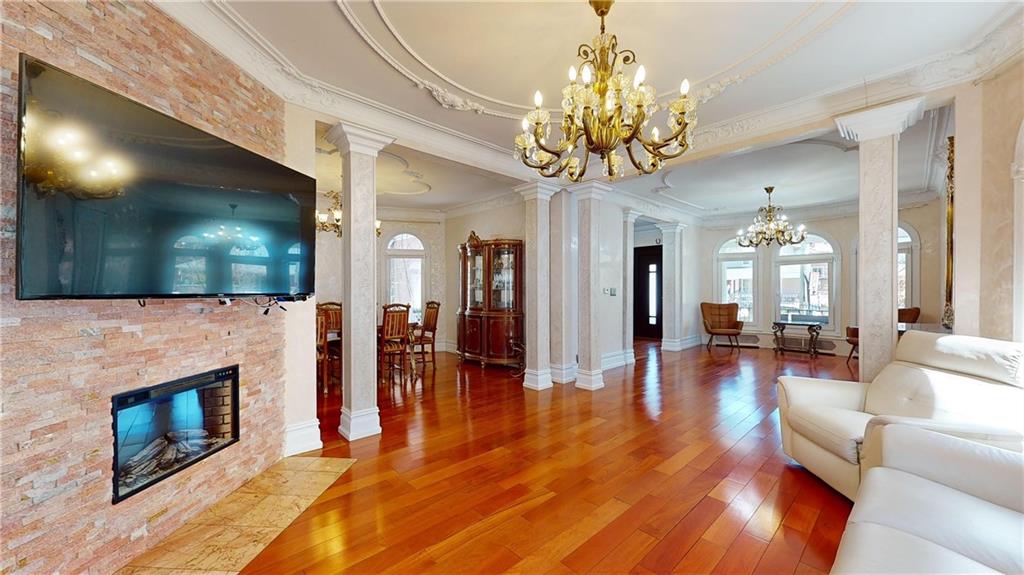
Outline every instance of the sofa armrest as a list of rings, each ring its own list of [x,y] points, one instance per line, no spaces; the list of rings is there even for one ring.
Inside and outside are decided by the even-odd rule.
[[[863,409],[867,387],[867,383],[837,380],[831,380],[791,376],[779,376],[778,381],[778,400],[781,409],[786,410],[791,406],[801,404],[810,404],[861,411]]]
[[[867,424],[861,451],[861,471],[862,477],[870,468],[882,465],[881,460],[881,430],[890,425],[904,425],[935,432],[1017,452],[1024,452],[1024,435],[1016,430],[968,422],[945,421],[923,418],[886,415],[876,415]]]
[[[998,505],[1024,513],[1024,454],[1019,453],[912,426],[896,424],[882,426],[877,430],[880,452],[880,462],[882,466],[904,471],[963,492]]]

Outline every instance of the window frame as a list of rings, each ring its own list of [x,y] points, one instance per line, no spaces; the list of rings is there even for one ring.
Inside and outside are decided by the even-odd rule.
[[[722,291],[724,287],[725,280],[723,272],[723,264],[728,262],[743,261],[752,261],[752,300],[751,319],[744,322],[744,327],[756,331],[766,327],[761,320],[762,298],[762,293],[759,276],[760,262],[760,254],[755,247],[752,251],[744,252],[724,253],[720,251],[728,244],[735,241],[734,236],[718,242],[714,254],[714,279],[713,283],[714,295],[714,301],[721,303],[729,303],[722,301]]]
[[[417,312],[410,308],[410,321],[420,321],[427,301],[429,301],[428,286],[429,265],[427,245],[420,236],[409,231],[401,230],[389,235],[384,242],[384,259],[382,299],[386,304],[393,303],[413,303],[411,302],[390,302],[391,268],[392,259],[419,259],[421,263],[420,279],[421,309]],[[402,235],[409,235],[416,239],[423,248],[419,249],[400,249],[388,247],[394,239]],[[419,313],[418,317],[413,315]]]
[[[771,315],[773,321],[781,321],[781,266],[788,265],[823,263],[828,264],[829,284],[829,322],[822,324],[821,334],[832,336],[839,336],[839,327],[842,323],[842,315],[841,302],[839,296],[841,279],[837,273],[842,271],[841,262],[840,244],[826,233],[817,231],[808,233],[807,237],[814,236],[819,237],[829,244],[832,249],[832,253],[797,255],[781,255],[781,247],[773,246],[771,253],[772,267],[771,284],[775,299]]]
[[[898,224],[898,228],[903,229],[911,239],[902,243],[898,241],[899,234],[897,230],[897,254],[906,253],[908,257],[907,282],[907,307],[921,307],[920,284],[920,277],[921,251],[920,236],[916,229],[908,223],[901,220]]]

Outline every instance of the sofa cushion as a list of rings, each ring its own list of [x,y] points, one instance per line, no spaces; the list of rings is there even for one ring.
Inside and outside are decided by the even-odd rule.
[[[1020,388],[1024,387],[1024,345],[1012,342],[968,336],[930,333],[911,330],[902,336],[895,352],[895,361],[912,363],[947,371],[961,373],[967,376],[986,379]]]
[[[863,440],[866,426],[872,415],[867,413],[846,409],[805,404],[792,406],[788,411],[788,421],[792,429],[834,454],[853,464],[859,464],[859,447]]]
[[[924,478],[892,468],[878,467],[868,471],[861,485],[856,504],[849,519],[851,524],[868,523],[883,525],[915,536],[945,548],[995,570],[1008,573],[1024,572],[1024,514],[989,502]],[[919,567],[919,571],[930,571]]]
[[[946,421],[962,421],[1020,430],[1024,430],[1024,419],[1020,415],[1024,410],[1024,390],[1016,387],[949,371],[898,361],[886,366],[868,387],[863,410],[875,414],[925,418]]]
[[[963,574],[970,573],[996,573],[999,572],[947,548],[916,536],[887,526],[873,523],[851,523],[846,528],[831,571],[831,575],[874,573],[880,574],[907,573]]]

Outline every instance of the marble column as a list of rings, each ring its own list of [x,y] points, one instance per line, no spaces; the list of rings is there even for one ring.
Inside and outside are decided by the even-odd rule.
[[[579,329],[578,352],[579,363],[575,384],[578,389],[595,390],[603,387],[602,359],[600,329],[600,304],[601,288],[599,278],[600,253],[599,249],[601,197],[612,190],[611,186],[600,182],[586,182],[569,188],[578,201],[579,225],[579,304],[578,321]]]
[[[897,281],[898,175],[898,148],[899,134],[920,119],[923,113],[923,99],[918,98],[875,108],[836,118],[840,133],[846,138],[859,142],[859,200],[858,281],[859,370],[861,381],[870,381],[893,359],[897,337]]]
[[[656,226],[662,231],[662,337],[661,350],[671,352],[683,350],[682,285],[682,232],[685,226],[680,223],[667,223]]]
[[[956,91],[954,101],[955,135],[954,186],[954,242],[953,287],[954,333],[963,335],[980,336],[982,331],[981,316],[984,287],[982,283],[983,231],[982,169],[984,161],[982,156],[983,134],[982,86],[978,85],[968,85]]]
[[[523,386],[529,389],[539,390],[553,387],[550,365],[550,211],[550,200],[559,188],[546,182],[533,182],[515,188],[525,200],[525,329],[526,363]]]
[[[623,338],[624,358],[626,365],[635,364],[634,339],[634,291],[635,287],[634,276],[635,224],[640,212],[628,208],[623,210],[623,286],[622,290],[623,302]]]
[[[375,163],[378,152],[393,141],[391,137],[365,128],[339,123],[328,131],[327,140],[336,145],[342,156],[343,230],[342,242],[343,274],[341,295],[344,308],[342,332],[343,342],[343,402],[339,430],[341,435],[350,441],[382,433],[377,405],[376,294],[375,284],[376,270],[376,196]]]
[[[550,331],[551,345],[550,349],[552,380],[556,383],[568,383],[576,380],[578,331],[577,327],[578,299],[577,295],[578,269],[577,204],[574,196],[568,190],[562,190],[554,195],[550,201],[550,297]]]
[[[1011,176],[1013,180],[1014,214],[1014,254],[1013,307],[1014,312],[1013,327],[1013,341],[1024,342],[1024,122],[1020,128],[1017,143],[1015,161],[1011,168]]]

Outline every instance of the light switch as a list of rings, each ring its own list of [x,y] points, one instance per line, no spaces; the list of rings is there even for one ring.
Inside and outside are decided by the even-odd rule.
[[[616,290],[616,288],[612,287],[614,288],[609,288],[610,290],[610,294],[611,296],[615,296],[617,295]]]

